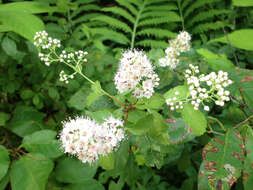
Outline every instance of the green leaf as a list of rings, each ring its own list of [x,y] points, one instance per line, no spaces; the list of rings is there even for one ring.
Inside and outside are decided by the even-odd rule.
[[[99,81],[96,81],[94,85],[93,83],[91,87],[92,91],[87,97],[86,102],[87,100],[87,105],[89,106],[103,95],[101,86]]]
[[[41,130],[29,135],[24,137],[22,144],[22,148],[23,147],[28,151],[31,153],[40,153],[44,155],[48,158],[56,158],[62,155],[63,153],[63,151],[61,151],[61,148],[59,140],[56,140],[55,138],[57,134],[55,131],[49,130]]]
[[[28,89],[25,89],[20,92],[20,97],[24,100],[30,99],[34,96],[34,92],[32,90]]]
[[[157,93],[155,94],[150,98],[149,99],[145,98],[142,99],[137,102],[136,107],[139,109],[160,109],[165,103],[165,101],[162,95]]]
[[[228,60],[225,54],[220,54],[222,55],[216,54],[206,49],[201,48],[196,51],[205,58],[207,62],[213,70],[218,71],[220,70],[227,71],[236,67],[234,65],[229,59]]]
[[[104,119],[109,117],[113,115],[112,114],[111,110],[105,109],[101,110],[99,110],[95,112],[91,112],[87,111],[85,113],[93,119],[100,123],[104,122]]]
[[[246,157],[244,162],[243,179],[244,188],[245,190],[250,189],[253,187],[253,153],[252,149],[253,145],[253,131],[250,126],[249,128],[248,126],[247,131],[246,144],[245,143],[246,153]]]
[[[177,100],[181,100],[186,98],[189,93],[188,87],[184,85],[185,86],[178,86],[174,88],[171,89],[164,94],[164,98],[166,99],[170,98],[172,99],[173,97],[177,97]],[[176,92],[180,93],[177,95],[175,95]]]
[[[89,92],[88,88],[84,87],[79,90],[73,95],[71,97],[68,102],[68,104],[69,106],[81,111],[86,107],[87,101],[86,103],[86,98]]]
[[[17,53],[17,47],[15,41],[14,41],[11,39],[7,37],[5,37],[2,41],[1,45],[3,49],[6,53],[8,55],[12,57],[15,57]]]
[[[0,12],[3,11],[20,11],[26,13],[34,14],[52,12],[59,12],[59,10],[56,6],[52,7],[53,6],[48,6],[47,3],[37,2],[30,2],[26,1],[28,2],[22,2],[8,3],[0,5]]]
[[[93,179],[88,179],[90,180],[87,180],[84,182],[80,184],[73,184],[67,185],[65,188],[64,186],[64,190],[104,190],[104,188],[102,184],[101,184],[97,181]]]
[[[207,122],[205,117],[202,112],[201,112],[198,110],[194,110],[193,106],[190,104],[185,104],[183,109],[182,112],[182,117],[187,124],[188,124],[191,129],[193,133],[194,134],[198,136],[202,135],[206,130]]]
[[[59,182],[68,183],[81,183],[85,182],[85,181],[93,178],[97,170],[97,165],[90,165],[87,163],[83,163],[79,160],[75,158],[67,157],[65,157],[61,159],[57,164],[55,172],[56,174],[56,178]]]
[[[140,119],[146,116],[147,114],[147,112],[140,110],[134,109],[136,110],[130,110],[128,113],[128,117],[127,121],[134,123],[135,123]]]
[[[45,190],[45,187],[49,176],[53,169],[54,165],[53,161],[46,159],[43,155],[37,154],[25,154],[27,155],[23,156],[18,160],[14,161],[11,168],[10,174],[12,190]]]
[[[253,6],[253,1],[251,0],[233,0],[233,6],[239,6],[244,7]]]
[[[174,119],[169,119],[165,120],[168,125],[168,133],[170,137],[170,141],[172,144],[176,144],[185,143],[194,139],[195,137],[195,135],[194,134],[190,132],[189,127],[184,121],[184,120],[180,118],[176,118]]]
[[[243,169],[244,151],[242,148],[243,144],[243,139],[238,132],[234,131],[236,130],[229,129],[224,136],[218,136],[214,138],[204,147],[202,155],[204,164],[204,170],[200,171],[200,173],[204,173],[208,174],[209,185],[214,188],[218,186],[222,189],[226,190],[230,189],[234,182],[240,177],[242,169]]]
[[[7,128],[16,134],[22,137],[31,134],[36,131],[40,130],[44,127],[42,125],[45,114],[38,111],[31,107],[21,106],[19,106],[15,109],[14,114],[14,115],[12,119],[8,125],[5,127]]]
[[[99,159],[99,165],[105,170],[110,170],[114,169],[114,167],[115,159],[114,152],[110,153],[109,155],[103,156]]]
[[[9,167],[10,161],[7,149],[4,146],[0,145],[0,182],[4,176],[5,176],[7,172]]]
[[[240,99],[242,98],[241,95],[242,92],[243,98],[244,98],[246,103],[252,108],[253,108],[253,101],[252,97],[253,91],[253,71],[251,70],[237,68],[232,70],[229,73],[229,77],[234,83],[228,87],[228,89],[232,95],[236,96]],[[240,92],[241,90],[241,94]]]
[[[31,41],[33,41],[33,38],[36,32],[44,30],[44,25],[41,19],[31,14],[25,13],[21,11],[1,11],[0,14],[0,20],[4,27],[5,25],[9,30],[14,32],[26,38]]]
[[[10,114],[2,112],[0,112],[0,126],[5,126],[7,120],[8,121],[10,118]]]
[[[229,40],[232,46],[243,49],[248,50],[253,50],[253,43],[251,43],[253,40],[253,29],[240,29],[242,30],[237,30],[229,34],[228,35]],[[227,38],[225,35],[224,37],[219,38],[209,41],[211,42],[209,43],[216,42],[228,43]]]
[[[153,116],[150,114],[145,117],[139,120],[136,124],[128,126],[127,129],[132,133],[136,135],[141,135],[145,133],[152,127],[153,123]]]

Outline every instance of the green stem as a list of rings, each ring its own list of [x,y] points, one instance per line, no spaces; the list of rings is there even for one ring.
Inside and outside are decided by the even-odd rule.
[[[179,10],[180,15],[182,22],[182,26],[184,32],[185,29],[184,24],[184,20],[182,12],[182,8],[180,4],[180,0],[177,0],[177,2]]]
[[[208,116],[208,118],[214,121],[216,121],[223,130],[226,131],[225,127],[224,126],[218,119],[211,116]]]
[[[146,1],[144,1],[137,15],[136,20],[134,24],[134,28],[132,33],[131,44],[131,50],[133,50],[135,41],[136,32],[140,17],[143,10],[145,6]]]

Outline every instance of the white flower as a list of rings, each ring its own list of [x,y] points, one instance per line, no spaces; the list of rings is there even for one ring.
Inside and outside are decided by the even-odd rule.
[[[169,41],[169,47],[165,50],[166,56],[163,58],[159,59],[159,64],[161,67],[165,67],[167,66],[172,70],[176,68],[179,63],[179,59],[178,58],[180,54],[180,53],[184,52],[189,51],[191,47],[190,44],[191,37],[190,34],[185,31],[181,31],[175,39]]]
[[[154,88],[156,88],[159,84],[159,80],[158,75],[154,72],[154,68],[148,58],[144,53],[145,52],[135,50],[131,51],[132,50],[127,50],[129,51],[124,52],[120,61],[118,70],[114,77],[115,85],[117,89],[120,93],[122,93],[128,90],[133,90],[133,95],[138,98],[147,97],[145,98],[150,98],[154,92]]]
[[[70,120],[63,123],[63,129],[60,134],[60,138],[62,146],[65,152],[75,156],[83,162],[93,163],[98,160],[100,156],[106,155],[114,150],[125,137],[125,133],[123,129],[123,123],[122,121],[111,116],[111,117],[105,119],[104,123],[100,124],[89,118],[79,117]]]
[[[204,106],[204,109],[205,111],[209,111],[210,110],[208,106]]]

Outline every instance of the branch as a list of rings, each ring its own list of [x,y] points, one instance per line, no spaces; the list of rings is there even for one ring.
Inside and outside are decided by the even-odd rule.
[[[251,119],[253,118],[253,115],[252,115],[245,120],[239,123],[235,126],[232,128],[234,129],[246,123]]]

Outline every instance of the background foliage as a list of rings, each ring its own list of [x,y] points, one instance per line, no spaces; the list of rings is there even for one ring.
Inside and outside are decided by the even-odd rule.
[[[253,113],[253,44],[253,4],[251,0],[234,0],[230,1],[216,0],[115,0],[106,1],[92,0],[43,0],[23,1],[19,0],[7,1],[2,0],[0,4],[0,161],[0,190],[8,189],[19,190],[73,190],[128,189],[149,190],[153,189],[166,190],[224,189],[249,190],[253,189],[253,144],[252,119],[248,119]],[[64,67],[59,64],[53,65],[49,68],[39,61],[36,50],[32,43],[33,35],[44,28],[52,36],[59,39],[70,49],[83,49],[88,51],[88,62],[84,67],[85,74],[94,80],[100,81],[104,89],[112,94],[117,95],[112,79],[122,50],[130,47],[143,48],[155,64],[163,54],[163,49],[167,47],[169,39],[173,38],[179,31],[184,29],[193,35],[193,50],[187,54],[186,64],[200,62],[202,72],[223,70],[228,72],[234,83],[230,88],[232,101],[223,108],[213,106],[209,114],[199,111],[194,111],[190,105],[183,110],[182,117],[177,113],[171,113],[164,105],[164,100],[180,82],[180,76],[165,69],[157,69],[162,82],[157,92],[149,101],[141,101],[135,106],[139,109],[129,111],[127,128],[133,134],[129,140],[123,143],[118,151],[100,160],[96,165],[90,166],[62,153],[57,135],[61,128],[61,120],[81,114],[91,116],[98,120],[105,116],[112,114],[119,116],[123,114],[116,104],[103,95],[94,101],[89,99],[90,85],[78,76],[67,85],[58,81],[58,74]],[[227,164],[235,166],[234,170],[223,168]],[[228,177],[228,183],[220,180]]]

